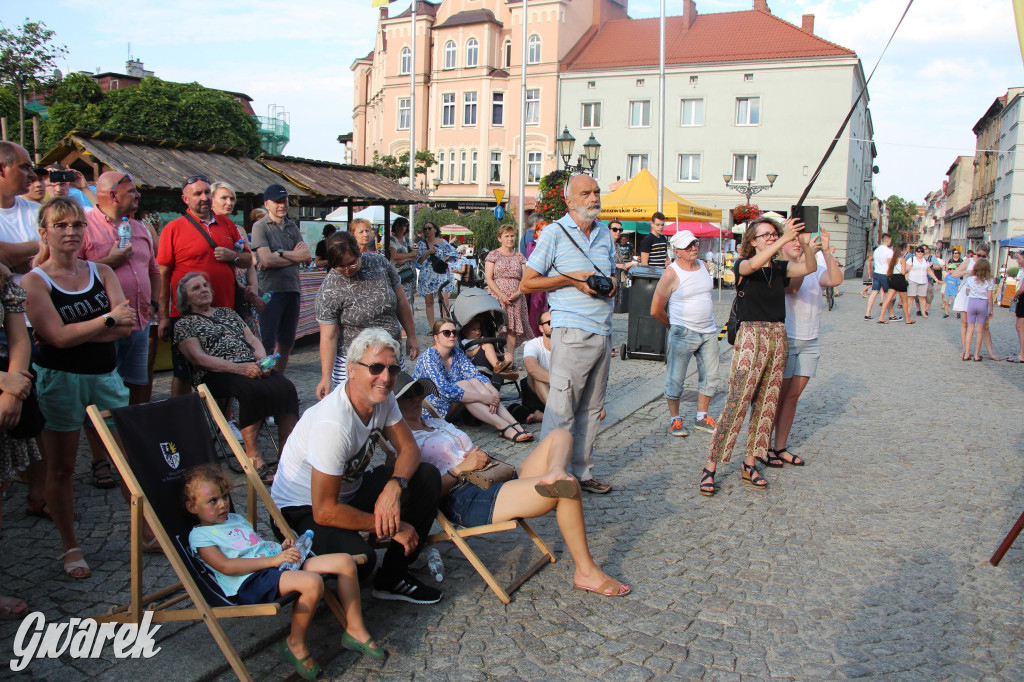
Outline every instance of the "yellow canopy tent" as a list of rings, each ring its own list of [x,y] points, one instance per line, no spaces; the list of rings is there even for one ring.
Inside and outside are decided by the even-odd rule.
[[[649,220],[657,210],[657,201],[658,189],[657,180],[647,169],[643,169],[627,183],[602,198],[602,211],[599,217],[603,220]],[[722,210],[703,206],[685,199],[664,187],[664,207],[663,212],[669,221],[722,223]]]

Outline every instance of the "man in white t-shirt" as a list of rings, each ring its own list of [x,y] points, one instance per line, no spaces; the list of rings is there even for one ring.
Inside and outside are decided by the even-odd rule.
[[[523,399],[523,405],[530,413],[526,420],[528,424],[542,421],[550,387],[551,329],[551,313],[545,309],[538,318],[538,325],[542,334],[524,344],[523,363],[528,376],[519,384]]]
[[[871,312],[880,290],[885,294],[889,292],[888,265],[894,253],[891,247],[892,237],[886,234],[881,237],[879,246],[875,248],[872,255],[873,269],[871,291],[865,314],[867,320],[873,319]]]
[[[28,191],[30,182],[34,175],[32,162],[26,150],[18,144],[0,141],[0,260],[16,273],[26,273],[30,268],[30,262],[39,250],[40,239],[37,227],[40,205],[20,196]]]
[[[415,559],[436,515],[440,493],[440,474],[436,468],[420,461],[420,452],[411,431],[403,420],[392,391],[398,372],[399,346],[386,330],[371,328],[360,333],[352,342],[347,352],[347,380],[302,415],[282,451],[271,494],[291,527],[298,533],[313,530],[313,550],[319,554],[338,552],[368,556],[368,562],[359,567],[360,578],[368,577],[376,562],[375,550],[359,534],[368,531],[391,540],[374,580],[373,595],[379,599],[407,601],[418,604],[436,604],[443,593],[418,581],[407,568]],[[394,467],[384,464],[364,474],[377,449],[380,437],[385,439],[398,450]]]
[[[662,274],[652,298],[651,315],[668,328],[667,370],[665,396],[669,411],[669,434],[675,436],[688,436],[679,412],[679,405],[690,358],[696,356],[698,375],[697,411],[694,428],[710,433],[715,431],[715,421],[708,413],[710,401],[715,392],[719,370],[719,353],[718,328],[713,317],[713,280],[707,269],[698,258],[699,242],[691,231],[683,230],[675,234],[670,241],[675,257]]]

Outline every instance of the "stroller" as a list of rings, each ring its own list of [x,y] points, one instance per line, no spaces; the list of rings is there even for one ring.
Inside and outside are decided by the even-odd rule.
[[[499,355],[505,352],[506,339],[498,336],[497,332],[505,323],[505,314],[500,304],[485,289],[471,288],[463,290],[450,306],[445,304],[443,297],[439,296],[442,315],[451,319],[461,328],[473,321],[479,321],[482,333],[479,339],[462,339],[459,346],[466,351],[483,344],[492,343]],[[514,386],[521,399],[522,395],[517,381],[503,376],[486,367],[477,367],[485,375],[499,392],[503,386],[509,385]]]

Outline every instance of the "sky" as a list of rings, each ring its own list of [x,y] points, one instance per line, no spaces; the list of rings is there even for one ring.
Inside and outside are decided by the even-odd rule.
[[[12,10],[13,2],[3,2],[0,19],[5,27],[14,28],[27,18],[44,21],[70,53],[60,66],[62,71],[123,71],[129,52],[160,78],[247,93],[257,114],[266,115],[270,104],[280,105],[290,114],[291,140],[283,153],[307,158],[341,161],[344,155],[336,136],[352,131],[352,62],[374,48],[377,12],[367,0],[308,1],[222,0],[216,2],[145,0],[123,5],[97,0],[52,0],[24,11]],[[884,198],[894,194],[919,203],[929,191],[940,189],[947,169],[958,155],[974,155],[973,125],[1008,87],[1024,85],[1021,54],[1015,31],[1011,0],[916,0],[868,87],[880,172],[875,177],[875,193]],[[768,0],[773,14],[800,26],[802,13],[814,14],[817,35],[855,51],[869,74],[906,6],[906,0]],[[695,0],[699,14],[751,9],[752,0]],[[629,0],[632,18],[659,16],[660,0]],[[682,0],[666,0],[667,15],[682,14]],[[407,9],[408,0],[392,3],[392,15]]]

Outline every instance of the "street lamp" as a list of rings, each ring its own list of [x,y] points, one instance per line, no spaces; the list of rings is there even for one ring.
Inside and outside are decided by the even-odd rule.
[[[570,173],[580,173],[593,174],[593,170],[599,157],[601,145],[596,139],[592,132],[589,138],[583,146],[584,154],[578,155],[576,165],[570,163],[572,157],[575,139],[565,126],[562,132],[556,139],[556,153],[562,160],[566,170]],[[588,165],[584,165],[585,159]]]
[[[413,187],[412,189],[425,197],[429,196],[432,193],[440,186],[441,182],[440,177],[435,177],[432,182],[433,187],[427,187],[424,180],[419,188]],[[409,178],[406,176],[401,177],[398,182],[405,187],[409,188]]]
[[[767,174],[769,185],[753,185],[751,180],[747,180],[745,183],[741,183],[732,184],[733,174],[723,174],[723,179],[727,188],[733,189],[746,196],[746,204],[750,204],[752,195],[771,188],[779,175],[771,172]]]

